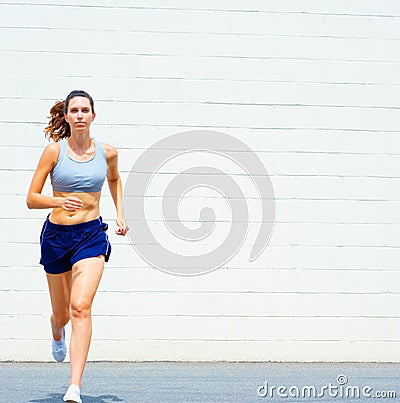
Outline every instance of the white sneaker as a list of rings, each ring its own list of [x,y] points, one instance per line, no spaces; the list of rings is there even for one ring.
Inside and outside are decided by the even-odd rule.
[[[64,402],[77,403],[82,403],[82,401],[80,397],[80,389],[77,385],[71,384],[68,389],[66,393],[63,398]]]
[[[62,335],[62,339],[59,341],[55,341],[52,337],[52,353],[53,357],[56,361],[60,362],[64,361],[65,358],[67,353],[67,349],[65,341],[65,330],[63,327]]]

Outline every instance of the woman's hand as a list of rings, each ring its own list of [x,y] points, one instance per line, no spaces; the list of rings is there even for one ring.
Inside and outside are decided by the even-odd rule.
[[[62,203],[60,207],[67,211],[72,212],[79,210],[81,207],[82,209],[83,204],[82,200],[74,196],[67,196],[62,198]]]
[[[122,218],[118,219],[116,221],[118,227],[115,231],[116,234],[118,235],[125,236],[129,229],[128,225],[126,224],[124,219]]]

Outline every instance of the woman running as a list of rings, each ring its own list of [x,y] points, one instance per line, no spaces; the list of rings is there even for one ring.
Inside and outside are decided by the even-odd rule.
[[[116,209],[117,235],[124,236],[128,231],[123,212],[122,185],[118,169],[118,154],[114,147],[97,141],[90,136],[90,127],[95,117],[93,98],[88,93],[78,90],[70,93],[65,100],[57,103],[51,108],[49,125],[45,128],[46,136],[53,141],[44,149],[32,179],[26,200],[28,208],[37,209],[53,208],[45,222],[40,236],[41,252],[40,262],[44,267],[46,273],[52,307],[51,323],[52,335],[52,353],[55,360],[60,362],[65,359],[67,351],[65,340],[65,327],[71,318],[72,328],[70,343],[70,385],[64,397],[65,402],[83,403],[80,397],[81,381],[88,354],[92,331],[91,306],[103,272],[104,262],[109,260],[111,248],[106,232],[108,226],[101,219],[99,205],[102,186],[106,177]],[[48,196],[41,193],[49,173],[53,190],[53,196]]]

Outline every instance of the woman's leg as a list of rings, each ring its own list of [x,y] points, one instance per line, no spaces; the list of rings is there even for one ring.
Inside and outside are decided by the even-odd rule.
[[[72,323],[72,330],[70,347],[71,375],[70,383],[80,386],[82,377],[88,354],[91,339],[92,329],[91,311],[92,303],[102,275],[104,267],[104,256],[101,256],[79,260],[72,268],[72,282],[70,308],[70,312]]]
[[[52,274],[46,273],[52,307],[51,324],[53,336],[53,340],[60,340],[62,337],[62,330],[68,322],[70,318],[70,313],[69,306],[70,308],[71,276],[71,271],[60,274]]]

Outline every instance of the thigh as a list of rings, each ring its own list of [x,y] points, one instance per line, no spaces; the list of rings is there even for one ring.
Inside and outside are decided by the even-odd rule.
[[[70,300],[72,280],[71,271],[60,274],[52,274],[46,273],[49,290],[53,312],[55,314],[58,316],[63,314],[69,311]]]
[[[84,307],[90,307],[101,279],[104,268],[104,255],[99,255],[101,256],[87,258],[80,260],[73,265],[72,270],[71,305],[76,305]]]

